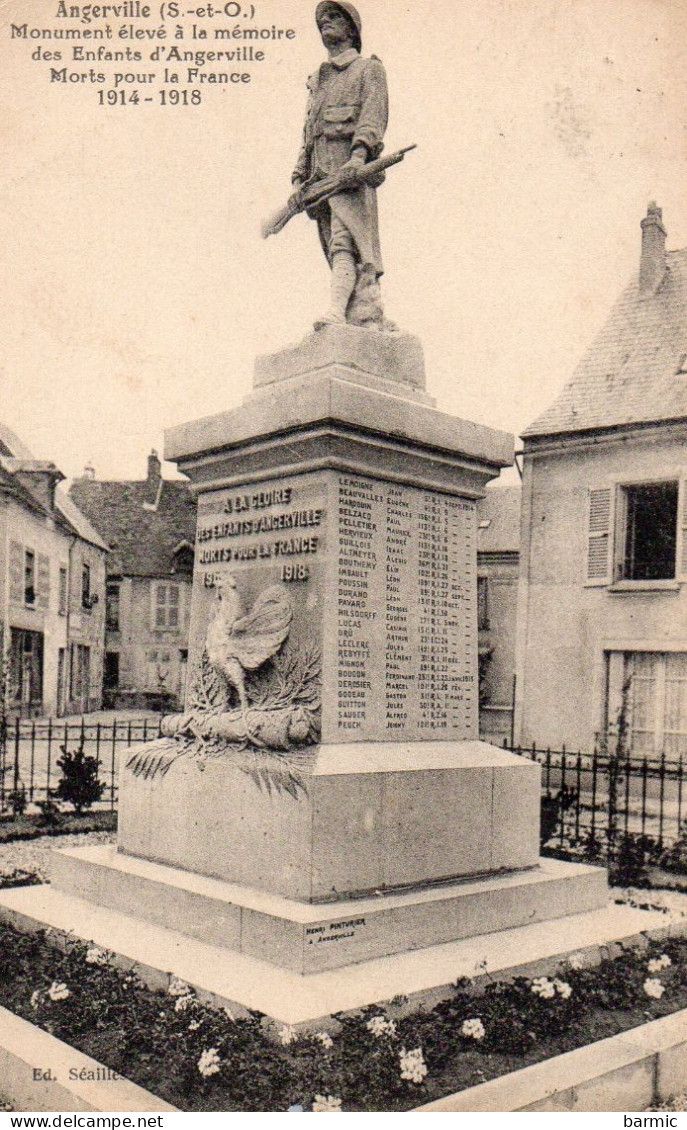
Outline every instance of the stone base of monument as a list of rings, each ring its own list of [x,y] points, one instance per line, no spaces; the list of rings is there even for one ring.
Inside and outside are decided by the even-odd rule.
[[[480,741],[424,741],[318,745],[289,758],[262,761],[249,751],[239,756],[179,756],[167,771],[148,777],[125,770],[121,775],[118,844],[125,856],[134,856],[304,903],[323,903],[416,888],[467,878],[523,870],[537,866],[539,854],[540,766],[535,763]],[[267,764],[270,777],[255,777]]]
[[[149,986],[166,991],[171,973],[188,983],[210,1004],[228,1007],[238,1016],[248,1009],[259,1011],[279,1024],[319,1027],[334,1014],[404,997],[409,1009],[431,1005],[450,994],[452,985],[461,977],[522,974],[534,977],[550,971],[558,961],[574,951],[589,954],[592,961],[611,944],[637,940],[640,934],[669,930],[665,915],[615,905],[470,937],[413,951],[399,953],[307,975],[273,965],[264,960],[183,934],[198,905],[185,877],[188,893],[174,928],[157,925],[141,914],[152,887],[141,882],[138,904],[129,915],[46,886],[0,891],[0,916],[22,929],[46,929],[83,938],[114,953],[117,964],[134,969]],[[548,860],[542,867],[541,886],[559,883],[558,911],[564,910],[565,894],[574,894],[573,865]],[[587,877],[586,898],[592,903],[602,889],[602,871]],[[112,883],[112,871],[100,861],[92,864],[94,880],[98,871],[102,882]],[[276,900],[266,895],[263,913],[276,910]],[[503,880],[494,889],[501,899],[510,884]],[[511,877],[512,896],[515,900],[519,883]],[[148,864],[140,870],[154,876],[155,868]]]
[[[100,846],[57,853],[53,865],[53,884],[58,891],[176,931],[205,942],[303,974],[343,968],[362,961],[570,915],[603,907],[607,894],[604,870],[543,859],[541,865],[528,871],[475,879],[407,892],[343,900],[322,905],[301,903],[257,890],[189,874],[178,869],[123,855],[111,847]]]

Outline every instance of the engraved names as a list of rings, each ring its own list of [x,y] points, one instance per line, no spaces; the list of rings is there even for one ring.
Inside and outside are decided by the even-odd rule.
[[[476,714],[476,643],[474,502],[434,492],[347,475],[338,476],[338,508],[337,671],[337,726],[342,735],[361,740],[475,737]]]

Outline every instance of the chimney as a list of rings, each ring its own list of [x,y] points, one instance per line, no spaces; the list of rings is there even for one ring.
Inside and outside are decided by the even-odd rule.
[[[639,283],[640,294],[646,296],[656,293],[664,279],[666,268],[665,245],[667,232],[662,222],[662,209],[657,206],[656,202],[652,201],[648,205],[647,215],[641,222],[642,238]]]
[[[147,473],[145,503],[146,508],[156,509],[162,479],[161,472],[161,463],[159,458],[157,452],[153,449],[148,457],[147,466]]]
[[[65,476],[51,463],[42,463],[38,461],[25,461],[16,473],[17,478],[22,484],[51,513],[55,510],[55,492],[58,483],[64,480]]]

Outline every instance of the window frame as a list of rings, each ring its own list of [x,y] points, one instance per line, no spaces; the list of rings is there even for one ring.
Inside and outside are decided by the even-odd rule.
[[[109,580],[106,583],[105,610],[105,629],[109,632],[121,632],[121,581]],[[111,612],[116,609],[116,617],[111,620]]]
[[[69,577],[67,565],[60,565],[58,571],[58,614],[65,617],[68,613],[69,599]]]
[[[677,590],[687,579],[687,468],[672,466],[659,473],[642,475],[635,474],[610,475],[599,481],[587,484],[586,493],[586,533],[583,588],[603,588],[610,593],[644,592]],[[677,483],[675,570],[673,578],[653,580],[623,579],[622,574],[624,563],[627,528],[627,488],[659,485],[665,483]],[[610,505],[606,532],[591,526],[592,494],[610,490]],[[605,575],[590,577],[590,545],[594,539],[607,538],[607,565]]]
[[[683,480],[679,475],[664,475],[647,479],[627,481],[616,480],[615,486],[614,525],[612,545],[613,552],[611,582],[612,586],[658,586],[675,585],[679,579],[681,521],[680,523]],[[672,576],[653,579],[626,577],[625,573],[628,550],[629,491],[669,484],[674,484],[677,489],[675,508],[675,546]]]
[[[607,686],[604,724],[606,733],[614,735],[618,711],[621,703],[622,689],[632,657],[636,655],[650,655],[654,657],[653,684],[651,707],[651,725],[643,728],[645,733],[652,736],[651,752],[633,754],[635,761],[658,761],[665,752],[667,762],[676,762],[685,753],[667,754],[665,748],[666,735],[684,737],[687,745],[687,729],[674,731],[670,730],[667,724],[667,715],[669,675],[668,658],[673,655],[687,655],[687,647],[683,641],[648,640],[644,639],[630,640],[604,640],[604,651],[607,669]],[[631,695],[628,723],[628,735],[631,744],[634,731],[634,690]]]
[[[28,547],[24,547],[23,600],[25,608],[35,609],[38,603],[37,582],[37,556],[36,551]],[[31,573],[32,583],[28,585],[29,571],[29,558],[31,562]]]
[[[166,579],[154,581],[151,586],[151,627],[153,631],[179,631],[182,625],[182,585],[175,581]]]
[[[93,604],[91,592],[91,567],[89,562],[82,561],[81,566],[81,606],[84,611],[90,612],[92,608]]]

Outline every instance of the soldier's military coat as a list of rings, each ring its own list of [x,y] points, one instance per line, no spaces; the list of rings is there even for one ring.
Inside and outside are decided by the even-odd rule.
[[[365,145],[369,161],[381,155],[388,118],[388,95],[385,71],[381,62],[374,57],[364,60],[353,47],[321,65],[308,81],[309,97],[302,147],[293,177],[310,184],[336,171],[347,162],[356,146]],[[329,257],[329,233],[331,213],[337,216],[352,235],[362,266],[372,266],[377,276],[383,274],[375,187],[367,186],[335,195],[315,212],[325,254]]]

